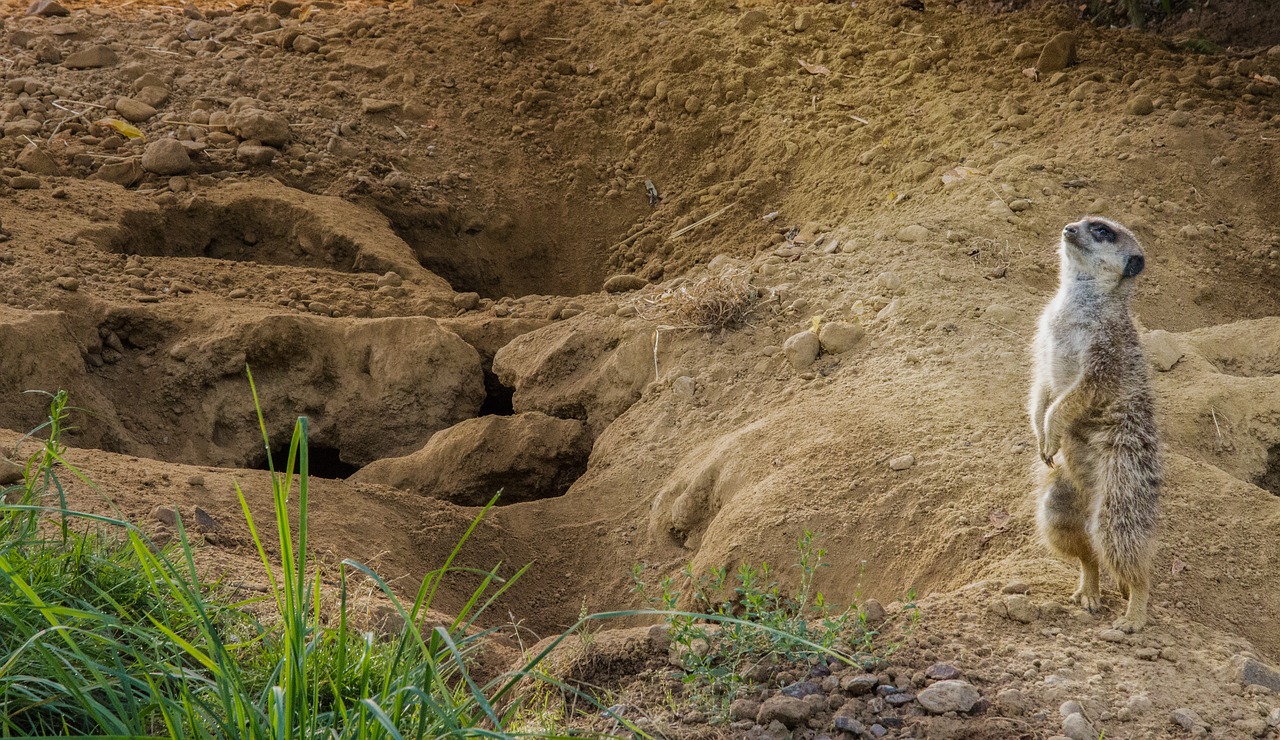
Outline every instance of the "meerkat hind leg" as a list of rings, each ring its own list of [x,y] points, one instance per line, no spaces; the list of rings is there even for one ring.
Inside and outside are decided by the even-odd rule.
[[[1133,583],[1121,588],[1128,591],[1128,603],[1126,612],[1124,616],[1114,621],[1113,627],[1125,632],[1138,632],[1144,628],[1148,620],[1147,606],[1149,597],[1149,586],[1144,583]]]
[[[1101,605],[1101,594],[1099,582],[1099,561],[1086,527],[1088,512],[1088,504],[1084,496],[1069,479],[1062,468],[1058,467],[1049,471],[1047,485],[1042,497],[1038,519],[1042,533],[1050,546],[1062,556],[1078,560],[1080,565],[1080,576],[1078,588],[1070,599],[1093,614]]]

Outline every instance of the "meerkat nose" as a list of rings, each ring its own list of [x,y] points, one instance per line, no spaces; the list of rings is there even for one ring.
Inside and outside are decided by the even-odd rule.
[[[1069,236],[1073,236],[1077,234],[1078,228],[1073,224],[1064,227],[1063,232]]]

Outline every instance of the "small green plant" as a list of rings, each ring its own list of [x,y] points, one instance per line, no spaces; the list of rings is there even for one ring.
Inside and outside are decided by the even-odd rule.
[[[827,551],[817,546],[814,533],[807,531],[797,540],[799,581],[794,593],[784,593],[767,562],[740,565],[731,576],[724,567],[697,574],[689,564],[676,579],[669,576],[659,580],[656,591],[643,580],[643,565],[633,568],[634,589],[650,604],[665,614],[672,645],[685,671],[685,682],[709,709],[722,714],[744,684],[752,682],[753,668],[779,663],[834,659],[850,664],[870,666],[888,656],[895,646],[876,644],[879,625],[872,625],[852,606],[836,610],[813,584]],[[691,606],[680,612],[682,602]]]

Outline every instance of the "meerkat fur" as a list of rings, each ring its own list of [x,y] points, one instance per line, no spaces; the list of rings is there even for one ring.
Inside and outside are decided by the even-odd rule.
[[[1146,264],[1143,251],[1134,235],[1120,224],[1093,216],[1064,227],[1060,243],[1060,288],[1041,316],[1033,347],[1034,370],[1029,410],[1041,461],[1038,526],[1046,542],[1057,554],[1080,563],[1080,581],[1072,599],[1091,612],[1101,607],[1100,566],[1113,575],[1129,605],[1114,627],[1129,632],[1141,630],[1147,621],[1161,472],[1153,394],[1129,305],[1137,277]]]

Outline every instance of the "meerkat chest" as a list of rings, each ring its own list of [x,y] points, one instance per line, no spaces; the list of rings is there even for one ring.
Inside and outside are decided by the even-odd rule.
[[[1094,331],[1088,324],[1073,316],[1059,314],[1052,317],[1047,326],[1047,351],[1042,359],[1048,372],[1050,384],[1055,393],[1065,391],[1079,376],[1086,358]]]

